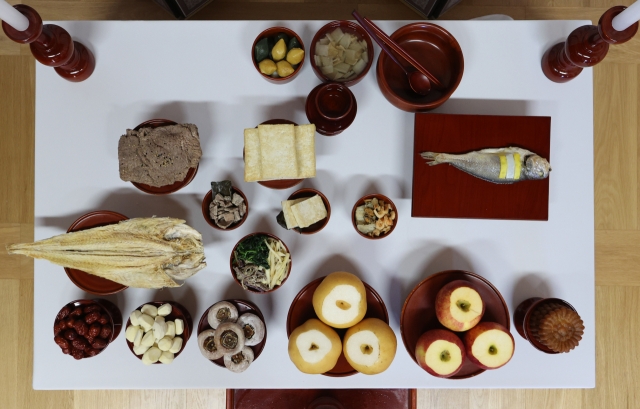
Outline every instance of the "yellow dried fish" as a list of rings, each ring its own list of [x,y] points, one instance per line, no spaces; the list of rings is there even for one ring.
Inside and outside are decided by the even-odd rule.
[[[129,219],[116,224],[60,235],[32,243],[15,244],[7,246],[9,254],[20,254],[35,258],[44,259],[59,265],[84,271],[131,287],[149,288],[178,287],[182,285],[175,280],[184,280],[190,277],[206,266],[201,234],[186,224],[184,220],[172,218],[153,218]]]

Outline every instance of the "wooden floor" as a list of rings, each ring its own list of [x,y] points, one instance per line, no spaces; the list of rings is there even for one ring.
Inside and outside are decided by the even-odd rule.
[[[500,408],[511,409],[526,408],[625,409],[640,408],[640,264],[639,113],[640,39],[639,35],[629,43],[611,48],[606,60],[594,69],[595,93],[595,174],[597,385],[596,390],[425,390],[419,392],[419,408]],[[222,409],[224,405],[224,390],[118,391],[32,391],[33,307],[33,263],[25,257],[9,257],[0,249],[0,299],[3,311],[0,331],[0,409],[41,409],[133,408],[138,409]],[[0,244],[31,240],[33,236],[34,126],[34,62],[27,47],[15,44],[0,32]],[[363,14],[375,19],[416,19],[420,17],[397,0],[287,0],[272,2],[257,0],[215,0],[194,17],[198,19],[349,19],[351,11],[356,8]],[[445,19],[466,19],[496,13],[508,14],[515,19],[589,19],[595,22],[608,7],[620,4],[629,5],[632,1],[594,0],[465,0],[445,15]],[[35,8],[45,20],[170,19],[169,15],[150,0],[36,0],[22,2]]]

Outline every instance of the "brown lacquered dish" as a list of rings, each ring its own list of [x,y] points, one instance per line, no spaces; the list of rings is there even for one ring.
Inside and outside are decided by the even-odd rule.
[[[291,229],[301,234],[307,235],[316,233],[323,229],[328,223],[331,215],[331,207],[329,202],[325,195],[317,190],[309,188],[304,188],[298,190],[290,195],[287,200],[292,200],[302,198],[309,198],[318,195],[322,200],[327,211],[327,217],[307,227],[303,228],[298,227]]]
[[[322,27],[315,35],[310,45],[309,54],[310,63],[316,76],[323,82],[338,82],[348,86],[354,85],[361,81],[367,74],[372,64],[374,57],[374,48],[370,37],[366,31],[360,26],[354,22],[343,20],[331,22]],[[364,39],[367,44],[368,61],[363,71],[351,79],[345,80],[332,80],[325,76],[316,65],[314,59],[316,44],[319,40],[325,37],[329,33],[333,32],[336,28],[340,28],[345,33],[356,35],[360,40]]]
[[[390,37],[405,51],[438,79],[443,84],[443,89],[433,89],[426,95],[419,95],[412,90],[409,84],[407,76],[399,66],[384,53],[381,53],[378,59],[376,70],[378,84],[382,93],[389,102],[398,108],[410,112],[422,112],[434,109],[446,102],[456,89],[460,82],[464,71],[464,60],[461,48],[456,39],[446,30],[438,25],[427,23],[413,23],[402,27],[394,32]]]
[[[238,241],[234,247],[231,253],[230,258],[230,269],[232,276],[237,284],[242,287],[242,283],[238,279],[235,272],[234,268],[237,264],[234,255],[240,243],[249,238],[253,236],[260,235],[264,235],[281,242],[290,256],[289,265],[286,277],[283,280],[280,285],[277,285],[273,288],[267,291],[247,286],[246,290],[253,293],[260,294],[266,294],[275,291],[285,284],[289,277],[291,272],[292,264],[292,257],[290,251],[286,245],[283,240],[274,235],[270,233],[262,232],[256,232],[247,235]]]
[[[128,288],[128,287],[110,280],[75,269],[64,267],[64,269],[71,281],[79,288],[92,294],[101,295],[108,295],[117,293]],[[104,226],[117,223],[128,219],[128,217],[112,211],[101,210],[88,213],[79,218],[68,228],[67,233],[84,230],[96,227]]]
[[[251,48],[251,58],[258,74],[268,81],[277,84],[285,84],[293,80],[298,75],[302,68],[305,58],[294,68],[294,72],[290,75],[286,77],[273,77],[262,73],[259,68],[258,63],[256,60],[254,51],[257,43],[264,38],[274,36],[280,33],[285,33],[290,38],[295,37],[299,43],[302,50],[306,52],[304,45],[300,36],[299,36],[293,31],[284,27],[271,27],[260,33],[255,39]]]
[[[262,341],[256,345],[247,347],[251,348],[254,354],[254,361],[257,360],[265,346],[267,338],[267,329],[266,322],[263,315],[258,307],[250,301],[237,299],[229,299],[221,301],[230,302],[238,309],[238,317],[246,313],[252,313],[259,317],[265,327],[264,337]],[[208,322],[208,312],[212,306],[210,306],[203,314],[200,319],[197,330],[197,335],[206,330],[212,329]],[[214,360],[210,360],[211,362],[220,367],[225,368],[224,357]]]
[[[198,165],[194,168],[190,168],[182,181],[178,181],[172,184],[159,187],[150,186],[145,184],[134,182],[130,182],[138,189],[146,193],[156,195],[164,195],[176,192],[189,184],[195,176],[198,170]],[[143,128],[156,128],[171,125],[176,125],[177,123],[173,121],[164,119],[152,119],[142,123],[134,128],[135,132]]]
[[[427,331],[434,329],[446,329],[438,321],[435,310],[435,301],[437,293],[443,286],[452,281],[461,280],[470,282],[478,292],[485,305],[485,312],[480,322],[495,322],[510,330],[510,317],[507,305],[499,291],[485,278],[477,274],[460,270],[448,270],[431,275],[418,284],[407,297],[402,310],[400,324],[400,329],[404,345],[408,353],[417,365],[415,351],[417,342],[420,336]],[[466,379],[480,374],[485,371],[474,364],[467,358],[459,372],[447,379]],[[456,333],[462,341],[465,332]]]
[[[230,231],[235,229],[241,226],[246,220],[248,216],[249,210],[249,206],[247,198],[241,190],[233,186],[232,187],[232,193],[236,193],[240,195],[243,199],[246,206],[246,211],[243,217],[237,222],[233,223],[225,229],[220,228],[210,217],[210,211],[209,207],[212,202],[213,198],[212,192],[210,189],[205,196],[202,202],[202,213],[204,218],[210,226],[217,230],[224,231]]]
[[[166,304],[171,304],[172,308],[172,312],[168,315],[164,317],[166,321],[175,321],[175,319],[181,319],[184,323],[184,329],[182,334],[177,336],[182,337],[183,341],[180,351],[174,354],[174,359],[176,359],[183,351],[192,333],[193,327],[193,320],[190,314],[186,308],[180,304],[174,301],[152,301],[141,305],[135,310],[141,310],[142,307],[147,304],[157,307]],[[136,355],[133,350],[134,346],[133,343],[125,339],[132,354],[139,359],[142,360],[142,355]],[[128,318],[125,329],[128,328],[131,322]],[[155,364],[162,364],[158,360]]]
[[[538,307],[548,303],[559,304],[564,306],[575,312],[576,310],[572,305],[562,299],[554,298],[549,298],[533,297],[522,302],[515,310],[513,319],[517,332],[535,348],[548,354],[557,354],[559,353],[549,348],[541,342],[532,334],[531,319],[533,311]]]
[[[268,188],[281,190],[290,188],[302,182],[304,179],[280,179],[282,180],[259,181],[257,183]],[[295,122],[284,119],[274,119],[263,122],[259,125],[274,125],[291,124],[297,126]],[[244,150],[243,152],[243,159],[244,157]]]
[[[294,329],[300,326],[310,319],[314,318],[318,319],[313,306],[313,294],[325,277],[321,277],[307,284],[295,297],[290,306],[287,318],[287,334],[289,338]],[[370,318],[377,318],[389,324],[389,316],[385,304],[381,297],[373,288],[363,281],[366,291],[367,311],[363,319]],[[358,373],[348,362],[342,352],[336,365],[332,370],[323,374],[332,377],[341,377],[350,376]],[[348,328],[343,329],[335,329],[342,340]]]
[[[73,301],[65,305],[58,313],[54,322],[54,340],[62,350],[63,353],[71,355],[76,359],[89,358],[102,353],[118,336],[122,327],[122,314],[116,305],[104,299],[83,299]],[[80,341],[84,346],[72,345],[76,339]],[[66,342],[68,347],[66,350],[59,342]],[[96,342],[102,343],[96,346]],[[78,356],[73,355],[78,352]]]
[[[353,227],[359,235],[367,239],[376,240],[384,238],[391,234],[394,230],[397,224],[399,215],[396,207],[394,203],[387,197],[383,195],[379,194],[371,194],[362,197],[355,203],[352,209],[352,215],[351,215]],[[356,218],[356,211],[358,207],[364,205],[366,200],[372,199],[376,198],[390,204],[391,205],[391,209],[395,214],[395,219],[393,220],[393,224],[388,232],[381,234],[378,236],[370,236],[359,231],[357,227]]]
[[[310,93],[307,98],[305,105],[305,110],[308,120],[316,126],[316,131],[321,134],[327,136],[331,136],[338,135],[350,126],[355,119],[357,112],[357,105],[355,97],[348,87],[342,84],[336,83],[327,83],[316,86]]]

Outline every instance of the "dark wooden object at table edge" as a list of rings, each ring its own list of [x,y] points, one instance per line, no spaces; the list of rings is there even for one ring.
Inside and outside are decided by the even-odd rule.
[[[226,389],[226,409],[323,409],[327,408],[340,409],[417,409],[417,389],[236,389]]]
[[[74,82],[81,82],[90,77],[95,68],[95,58],[92,52],[82,44],[73,40],[68,32],[60,26],[52,24],[43,25],[40,15],[32,8],[26,5],[18,4],[13,7],[26,16],[29,21],[29,27],[24,31],[18,31],[3,21],[2,26],[6,35],[15,42],[26,44],[30,44],[30,48],[33,55],[39,62],[46,66],[53,67],[58,74],[65,79]]]
[[[613,28],[612,23],[613,18],[624,10],[626,6],[616,6],[607,10],[601,17],[597,26],[591,25],[584,25],[572,31],[565,42],[557,43],[546,51],[542,59],[542,69],[546,77],[553,82],[562,83],[570,81],[581,73],[584,67],[592,67],[604,59],[609,49],[609,44],[622,44],[633,38],[638,29],[638,21],[624,31],[618,31]]]

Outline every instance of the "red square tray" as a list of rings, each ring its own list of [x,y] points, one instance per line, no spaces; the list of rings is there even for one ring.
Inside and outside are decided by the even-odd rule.
[[[523,181],[505,185],[490,183],[475,177],[446,164],[429,166],[419,153],[426,151],[457,154],[488,148],[498,148],[516,146],[532,151],[550,161],[550,117],[500,116],[439,114],[416,114],[415,121],[413,164],[412,217],[464,218],[532,220],[548,220],[549,179],[538,181]]]

